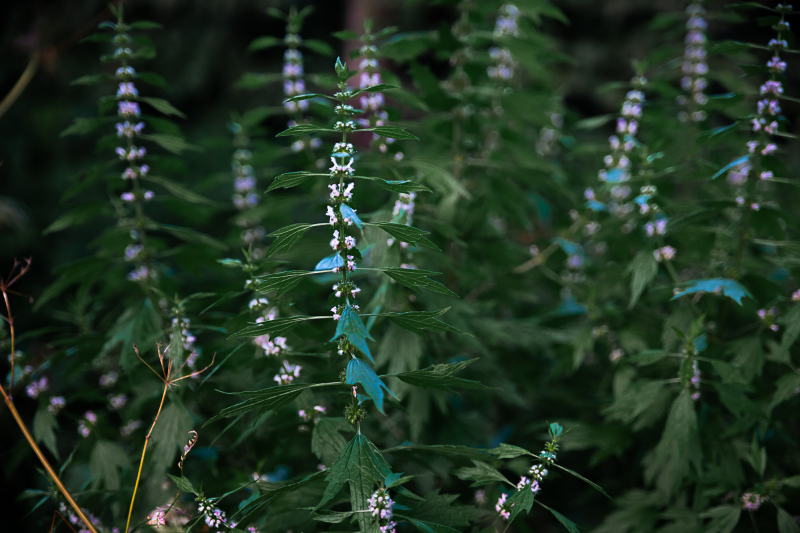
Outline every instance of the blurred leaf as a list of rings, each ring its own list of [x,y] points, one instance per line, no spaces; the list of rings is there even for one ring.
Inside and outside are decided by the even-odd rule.
[[[441,275],[441,273],[417,269],[395,268],[387,268],[382,271],[391,278],[403,285],[412,289],[425,288],[434,292],[441,294],[458,297],[458,295],[450,290],[439,282],[428,279],[428,276]]]
[[[120,487],[121,474],[120,470],[128,466],[129,463],[127,455],[123,449],[117,444],[106,440],[98,440],[95,444],[90,456],[89,467],[93,480],[92,486],[97,487],[101,486],[110,491],[117,491]]]
[[[470,467],[464,467],[454,470],[453,474],[460,479],[474,482],[469,487],[477,487],[496,482],[505,483],[513,487],[514,485],[503,475],[496,469],[484,462],[472,460],[474,466]]]
[[[45,405],[41,405],[34,416],[33,425],[33,435],[36,442],[42,442],[50,452],[54,455],[56,459],[60,461],[57,445],[55,431],[58,427],[56,417],[49,411]]]
[[[480,390],[492,390],[478,381],[466,380],[452,376],[478,360],[476,359],[469,360],[450,364],[433,365],[425,369],[388,375],[382,377],[397,377],[402,381],[418,387],[448,391],[452,392],[452,387],[459,387]]]
[[[252,41],[250,45],[247,47],[247,51],[250,52],[261,50],[282,44],[283,40],[277,37],[271,36],[262,36]]]
[[[148,104],[158,111],[169,116],[174,115],[182,118],[186,118],[186,115],[173,106],[166,100],[160,98],[144,97],[139,97],[138,100]]]
[[[688,287],[679,293],[672,297],[672,301],[685,295],[699,292],[710,293],[720,293],[729,297],[741,305],[741,298],[746,297],[753,298],[749,291],[735,280],[722,278],[715,278],[711,279],[703,279],[693,280],[688,282]]]

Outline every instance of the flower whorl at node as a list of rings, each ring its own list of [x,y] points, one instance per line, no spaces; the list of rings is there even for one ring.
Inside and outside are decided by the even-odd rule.
[[[762,495],[757,493],[748,492],[743,494],[741,498],[742,504],[743,509],[750,511],[754,511],[758,510],[763,503],[768,500],[768,497]]]
[[[298,415],[305,421],[314,420],[320,415],[326,414],[326,408],[322,406],[314,406],[312,411],[307,411],[303,409],[298,411]]]
[[[501,518],[506,521],[509,520],[512,508],[513,508],[514,504],[508,502],[508,494],[503,493],[499,498],[495,506],[496,512],[498,512]]]
[[[347,405],[344,412],[346,420],[353,425],[356,425],[367,418],[367,412],[362,406],[358,405],[355,406],[351,405]]]
[[[200,501],[198,508],[198,512],[204,516],[205,522],[209,527],[219,528],[228,526],[226,515],[223,511],[216,507],[210,502],[203,498]]]
[[[289,33],[284,40],[289,47],[284,53],[284,61],[282,73],[283,79],[284,94],[287,98],[306,93],[305,84],[303,78],[304,73],[302,52],[297,49],[297,46],[302,40],[299,35]],[[308,100],[301,100],[296,102],[294,101],[285,102],[284,106],[287,111],[292,112],[305,111],[308,107]]]
[[[706,77],[708,70],[706,45],[707,39],[705,34],[707,23],[703,17],[705,10],[703,6],[696,2],[688,6],[686,12],[689,18],[686,25],[687,31],[685,42],[684,60],[682,66],[683,77],[681,81],[681,87],[689,96],[678,96],[679,105],[687,107],[688,111],[681,111],[677,116],[684,123],[690,119],[694,122],[703,122],[708,115],[702,108],[708,101],[708,97],[703,93],[709,84]]]
[[[88,438],[90,434],[92,429],[97,422],[97,417],[92,411],[88,411],[84,414],[84,418],[79,422],[78,429],[79,434],[84,438]]]
[[[689,386],[692,391],[691,397],[693,401],[697,401],[701,397],[700,388],[700,384],[701,372],[700,372],[697,360],[693,360],[692,363],[693,374],[690,380]]]
[[[30,398],[34,399],[38,397],[41,392],[45,391],[49,388],[48,379],[45,377],[41,377],[38,381],[34,381],[26,387],[26,393]]]
[[[394,504],[387,489],[378,489],[368,500],[368,510],[372,517],[382,522],[391,520],[393,513],[392,509]]]

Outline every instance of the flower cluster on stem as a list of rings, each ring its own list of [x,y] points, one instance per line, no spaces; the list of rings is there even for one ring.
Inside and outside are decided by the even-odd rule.
[[[702,108],[709,101],[704,92],[708,85],[708,81],[706,77],[708,73],[707,52],[706,48],[707,40],[706,34],[707,24],[704,17],[705,9],[701,4],[695,1],[686,8],[688,19],[686,24],[687,32],[685,39],[684,59],[682,65],[681,87],[688,96],[678,96],[678,103],[687,109],[677,114],[680,121],[702,122],[707,118],[707,114]]]

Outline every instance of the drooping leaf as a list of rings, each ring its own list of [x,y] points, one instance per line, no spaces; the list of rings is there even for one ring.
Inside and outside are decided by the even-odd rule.
[[[574,523],[558,512],[537,500],[536,503],[550,511],[553,516],[571,533],[580,533],[580,531],[575,523]]]
[[[706,526],[703,533],[731,533],[739,521],[742,509],[741,505],[723,505],[711,508],[701,514],[702,519],[712,519]]]
[[[323,41],[314,39],[307,39],[302,41],[301,45],[306,47],[315,52],[321,55],[328,56],[332,56],[335,54],[335,50],[327,43]]]
[[[510,515],[508,521],[509,524],[513,522],[516,517],[524,510],[529,515],[535,500],[535,493],[527,486],[518,490],[507,500],[509,505],[511,505]]]
[[[198,494],[197,488],[195,489],[190,480],[184,477],[178,477],[168,474],[168,475],[173,481],[176,485],[181,491],[194,494]]]
[[[583,481],[588,484],[593,488],[601,493],[608,498],[612,499],[600,486],[579,474],[573,471],[555,463],[551,465]]]
[[[428,276],[439,275],[441,273],[418,269],[394,268],[388,268],[383,270],[384,273],[399,283],[412,289],[425,288],[434,292],[445,295],[458,297],[458,295],[450,290],[442,284],[436,281],[428,279]]]
[[[365,179],[373,181],[386,190],[397,193],[424,192],[431,192],[431,189],[418,183],[408,180],[387,180],[375,177],[357,176],[353,176],[354,179]]]
[[[151,175],[141,177],[141,179],[146,181],[160,185],[172,194],[177,197],[191,203],[205,205],[214,205],[215,202],[201,195],[182,185],[171,180]]]
[[[435,453],[448,456],[482,460],[487,461],[493,459],[493,456],[489,454],[487,450],[458,445],[425,445],[406,444],[399,446],[384,450],[384,453],[415,452],[423,454],[430,453]]]
[[[109,123],[112,119],[112,117],[99,117],[95,118],[76,118],[72,124],[60,133],[60,137],[72,135],[83,135],[91,132],[105,124]]]
[[[299,241],[312,226],[309,224],[299,223],[285,227],[268,235],[277,238],[269,248],[265,256],[265,259],[281,251],[287,251]]]
[[[312,125],[314,124],[300,124],[293,126],[276,135],[276,137],[296,136],[301,135],[306,135],[311,134],[324,129],[323,127]]]
[[[259,391],[249,391],[237,393],[237,395],[248,397],[245,401],[223,409],[215,416],[205,422],[204,427],[214,421],[221,419],[239,415],[255,409],[259,409],[263,412],[272,410],[276,410],[290,403],[295,399],[305,390],[313,388],[341,385],[340,383],[318,383],[316,384],[294,384],[273,386]]]
[[[344,334],[350,342],[366,355],[370,360],[374,362],[366,341],[368,339],[373,340],[363,323],[357,312],[348,303],[342,312],[338,322],[336,332],[331,340],[334,341]]]
[[[737,159],[726,165],[713,175],[711,179],[715,179],[723,174],[729,170],[739,165],[746,163],[749,159],[749,155],[746,155]]]
[[[635,257],[626,270],[626,274],[632,274],[631,285],[631,296],[628,308],[632,309],[648,284],[653,280],[657,273],[658,269],[658,264],[652,252],[646,249],[642,249]]]
[[[231,336],[230,338],[255,337],[263,335],[282,335],[289,331],[304,321],[315,319],[315,317],[301,315],[296,316],[279,318],[270,321],[266,321],[248,326]]]
[[[201,147],[188,143],[181,137],[177,135],[162,133],[154,133],[150,134],[141,134],[140,138],[154,142],[169,152],[179,155],[183,152],[188,150],[197,152],[202,151]]]
[[[335,253],[320,260],[315,267],[315,271],[332,270],[338,267],[344,266],[344,260],[339,253]]]
[[[383,402],[384,396],[383,389],[393,396],[394,394],[383,382],[369,365],[360,359],[351,359],[346,370],[346,384],[355,385],[359,383],[363,386],[366,393],[374,402],[379,411],[383,414]]]
[[[272,291],[276,291],[276,297],[286,293],[297,285],[305,277],[312,274],[312,272],[304,271],[285,271],[258,277],[259,284],[255,287],[258,291],[266,294]]]
[[[457,387],[480,390],[490,390],[490,388],[477,381],[467,380],[455,377],[454,374],[460,371],[478,359],[471,360],[449,364],[433,365],[425,369],[394,374],[385,377],[394,376],[402,381],[421,388],[434,389],[448,391],[452,392],[452,387]]]
[[[800,533],[800,525],[793,516],[780,506],[778,506],[777,517],[777,523],[778,533]]]
[[[166,100],[160,98],[144,97],[140,97],[139,100],[148,104],[158,111],[169,116],[174,115],[182,118],[186,118],[186,115],[176,108]]]
[[[380,136],[400,140],[419,140],[419,138],[402,128],[394,126],[378,126],[358,131],[370,131]]]
[[[261,50],[275,46],[283,43],[283,40],[277,37],[271,36],[262,36],[252,41],[248,47],[247,46],[247,51],[250,52]]]
[[[403,242],[415,245],[419,245],[439,251],[442,251],[436,245],[423,236],[430,233],[410,226],[389,222],[377,222],[369,224],[379,227],[395,238]]]
[[[434,317],[440,316],[448,311],[450,307],[436,311],[427,312],[421,311],[416,311],[400,313],[387,313],[380,315],[387,317],[400,326],[424,337],[423,331],[426,330],[437,332],[444,332],[448,331],[456,333],[464,333],[456,328],[438,320]]]
[[[62,215],[41,232],[43,236],[51,233],[61,231],[76,226],[82,225],[96,219],[108,210],[106,201],[97,201],[88,203],[75,208]]]
[[[505,443],[500,443],[498,447],[488,450],[489,453],[501,459],[510,459],[526,455],[528,455],[536,457],[537,455],[523,448]]]
[[[741,299],[744,297],[752,298],[751,293],[743,286],[735,280],[723,278],[713,278],[711,279],[700,279],[689,281],[689,286],[671,299],[674,300],[682,296],[699,292],[714,293],[721,293],[731,298],[741,305]]]
[[[226,244],[210,236],[192,229],[168,224],[155,223],[151,222],[146,226],[152,229],[161,230],[187,242],[191,242],[205,245],[224,250],[228,248]]]

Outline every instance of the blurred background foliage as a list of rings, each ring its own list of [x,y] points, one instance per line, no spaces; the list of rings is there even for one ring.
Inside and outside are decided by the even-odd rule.
[[[573,129],[564,144],[580,147],[555,163],[533,155],[536,140],[523,132],[548,126],[551,113],[562,113],[570,128],[584,118],[618,113],[622,92],[608,83],[631,79],[631,59],[659,65],[682,55],[686,2],[667,0],[565,0],[555,3],[566,18],[543,18],[542,40],[518,56],[527,71],[528,98],[503,102],[505,113],[517,114],[524,127],[504,133],[509,160],[532,165],[472,171],[462,177],[467,195],[444,179],[429,198],[419,198],[417,226],[430,231],[445,253],[440,257],[423,255],[419,267],[446,273],[441,281],[464,298],[456,303],[435,296],[432,301],[454,307],[444,320],[475,335],[474,339],[433,338],[426,344],[400,328],[388,328],[377,352],[378,364],[393,372],[466,357],[482,357],[468,375],[503,392],[454,395],[409,393],[408,414],[400,408],[386,419],[370,420],[382,448],[412,442],[493,447],[509,441],[535,451],[543,439],[548,421],[581,426],[564,440],[570,467],[594,480],[615,497],[642,483],[639,463],[661,434],[655,433],[630,450],[635,438],[627,428],[602,423],[600,413],[609,404],[607,393],[623,379],[590,364],[574,371],[572,344],[582,325],[571,322],[557,285],[540,274],[509,279],[509,271],[528,259],[527,246],[555,236],[558,228],[570,225],[568,213],[594,178],[609,128]],[[164,285],[184,296],[201,290],[223,294],[241,289],[245,275],[214,262],[221,257],[241,258],[231,198],[232,121],[253,108],[278,106],[283,96],[280,82],[247,88],[245,73],[280,73],[283,48],[247,52],[254,38],[285,35],[285,23],[265,14],[265,8],[315,7],[302,28],[303,38],[321,40],[345,58],[354,45],[331,36],[344,28],[361,34],[364,18],[373,18],[376,29],[396,25],[401,33],[432,32],[430,39],[381,63],[409,93],[395,118],[426,141],[421,147],[410,148],[407,156],[457,174],[455,162],[480,152],[482,141],[453,148],[448,141],[455,103],[436,86],[425,85],[427,71],[440,80],[450,76],[449,57],[460,45],[449,29],[460,17],[453,2],[348,0],[324,2],[132,0],[125,3],[126,19],[158,21],[165,29],[148,33],[159,51],[147,68],[164,75],[170,87],[152,90],[187,115],[176,121],[188,142],[201,148],[172,168],[181,183],[215,202],[202,209],[167,200],[150,214],[159,222],[186,225],[229,245],[225,252],[203,245],[177,245]],[[107,87],[69,85],[73,79],[97,71],[102,45],[79,42],[110,16],[103,1],[17,2],[2,6],[0,94],[8,94],[34,56],[38,61],[34,77],[0,121],[0,265],[11,266],[14,257],[33,257],[33,265],[20,290],[37,298],[53,281],[56,268],[88,255],[104,230],[115,223],[113,216],[98,216],[82,226],[43,235],[43,231],[79,199],[104,199],[100,191],[84,190],[63,199],[74,175],[98,160],[93,137],[58,136],[77,117],[91,117]],[[205,430],[195,472],[221,493],[247,480],[253,471],[271,474],[278,481],[312,470],[316,462],[292,412],[265,427],[241,427],[212,443],[214,425]],[[91,315],[108,331],[118,311],[71,289],[34,310],[20,299],[15,312],[19,331],[35,333],[20,348],[38,364],[70,348],[52,341],[89,328],[74,317]],[[198,400],[181,390],[192,416],[172,403],[163,430],[176,442],[229,402],[211,389],[238,390],[268,387],[271,374],[242,360],[217,374]],[[1,448],[3,501],[12,502],[31,486],[43,487],[30,453],[5,415]],[[301,163],[274,134],[285,128],[285,115],[272,113],[250,129],[260,185]],[[547,485],[547,500],[580,526],[598,526],[614,507],[596,492],[569,479]],[[325,188],[320,184],[264,197],[267,231],[310,218],[320,207]],[[229,355],[237,345],[226,344],[221,333],[239,330],[247,322],[246,295],[198,320],[208,327],[197,337],[204,354]],[[736,12],[716,9],[707,30],[715,41],[767,42],[770,33]],[[160,392],[152,377],[138,371],[127,385],[137,395],[127,416],[148,421],[152,407],[142,403]],[[101,397],[87,392],[69,400],[62,455],[79,439],[71,426]],[[107,456],[112,471],[105,489],[116,490],[122,477],[122,494],[103,501],[117,506],[125,497],[135,453],[127,457]],[[313,505],[320,494],[310,489],[270,515],[272,528],[301,530],[289,508]],[[96,363],[91,338],[82,345],[81,358],[59,378],[80,380],[89,371],[93,384],[107,363]],[[466,500],[474,499],[474,492],[446,484],[447,462],[428,458],[419,461],[438,475],[419,482],[426,489],[460,490]],[[311,86],[331,73],[332,58],[307,52],[305,67]],[[327,288],[306,283],[302,299],[281,299],[285,312],[323,298]],[[557,530],[555,518],[539,515],[513,524],[521,532]],[[365,197],[363,212],[385,216],[392,206],[389,193]],[[471,22],[491,32],[497,6],[480,3]],[[153,479],[141,505],[160,505],[166,492],[161,479]],[[325,242],[319,237],[303,243],[281,259],[303,259]],[[169,442],[158,455],[157,472],[174,462],[177,449]],[[490,119],[482,115],[463,126],[478,139]],[[681,143],[681,131],[668,129],[655,143]],[[19,504],[3,520],[16,524],[30,508]],[[50,520],[41,512],[25,519],[21,531]],[[187,303],[187,316],[196,317],[206,301]],[[21,400],[20,411],[30,420],[37,406]],[[324,373],[331,369],[312,361],[306,371]],[[671,191],[677,198],[692,191],[680,183]],[[673,109],[654,107],[653,116],[667,117]],[[88,472],[75,472],[72,482],[85,483]],[[789,69],[787,87],[796,86],[795,70]],[[490,493],[482,507],[491,510],[496,493]],[[98,289],[105,296],[116,294],[109,284]],[[536,179],[551,173],[557,186]],[[526,467],[521,461],[509,469],[522,474]],[[390,385],[403,397],[403,386],[396,381]]]

